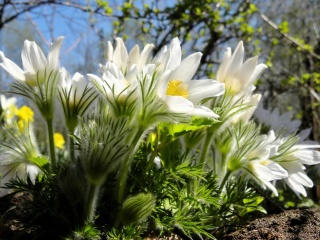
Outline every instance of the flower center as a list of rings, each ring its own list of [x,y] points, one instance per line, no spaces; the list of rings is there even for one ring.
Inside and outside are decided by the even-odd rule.
[[[188,94],[187,84],[186,84],[179,80],[172,80],[168,82],[168,85],[166,95],[177,96],[181,96],[185,98],[189,98],[188,97],[189,92]]]

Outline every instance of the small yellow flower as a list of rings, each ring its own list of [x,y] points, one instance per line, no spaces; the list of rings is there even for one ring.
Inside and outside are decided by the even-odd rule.
[[[55,133],[54,136],[54,143],[56,147],[62,149],[64,148],[65,140],[62,134],[60,133]]]
[[[22,106],[19,110],[18,108],[16,115],[17,114],[18,119],[17,123],[20,130],[22,131],[26,123],[33,122],[34,120],[34,113],[32,109],[30,107],[26,106]]]

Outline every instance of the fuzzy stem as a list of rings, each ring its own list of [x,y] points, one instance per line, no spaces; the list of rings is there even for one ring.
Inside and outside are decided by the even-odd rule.
[[[208,131],[206,136],[205,140],[201,153],[200,160],[200,164],[203,164],[203,170],[205,167],[205,162],[207,155],[209,147],[210,147],[213,134],[211,131]]]
[[[121,164],[120,169],[118,173],[119,182],[118,201],[119,204],[122,204],[125,190],[126,190],[126,186],[128,174],[131,167],[131,163],[133,158],[140,143],[140,139],[144,131],[143,128],[139,128],[133,138],[131,143],[131,147],[128,149],[128,153],[129,153],[127,157],[124,161],[122,165]]]
[[[90,181],[89,181],[86,199],[85,209],[85,213],[86,219],[90,221],[91,222],[94,220],[96,207],[97,206],[97,202],[100,190],[101,184],[98,184],[90,183]]]
[[[227,181],[228,180],[230,175],[231,175],[232,171],[227,170],[227,171],[221,183],[219,188],[219,192],[221,192],[223,189]]]
[[[50,155],[52,167],[56,167],[55,149],[54,142],[54,138],[53,123],[53,119],[51,118],[46,120],[48,132],[48,139],[49,143]]]
[[[69,135],[69,150],[70,158],[71,162],[73,162],[75,158],[75,154],[74,150],[75,152],[74,145],[74,139],[73,137]]]

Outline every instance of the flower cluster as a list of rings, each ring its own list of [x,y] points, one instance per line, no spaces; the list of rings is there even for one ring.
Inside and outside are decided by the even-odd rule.
[[[110,177],[114,179],[117,191],[115,198],[118,206],[126,206],[119,210],[121,217],[115,219],[116,225],[128,222],[122,219],[128,210],[134,219],[141,215],[144,219],[151,214],[156,202],[152,195],[139,195],[130,197],[128,183],[129,177],[135,174],[132,170],[136,158],[141,155],[146,156],[145,171],[148,176],[155,176],[156,171],[163,172],[168,164],[165,151],[179,142],[181,149],[177,149],[181,154],[191,159],[194,166],[201,166],[203,172],[213,174],[222,196],[231,180],[253,184],[278,195],[276,182],[282,181],[298,195],[307,196],[306,187],[312,187],[313,183],[305,172],[305,165],[314,165],[320,162],[319,144],[305,140],[310,130],[297,132],[300,122],[291,120],[292,115],[288,113],[282,115],[276,110],[270,113],[258,107],[262,95],[255,93],[254,83],[267,66],[258,62],[258,58],[254,57],[244,61],[244,51],[243,42],[239,43],[234,52],[228,47],[217,73],[215,79],[194,79],[202,56],[200,51],[183,58],[179,39],[175,38],[156,55],[152,57],[153,44],[148,44],[142,50],[136,45],[129,52],[121,38],[116,38],[116,47],[108,42],[106,63],[99,65],[100,75],[75,73],[72,77],[67,71],[59,66],[59,53],[63,38],[60,37],[52,44],[47,58],[34,42],[26,41],[22,53],[23,71],[0,51],[0,64],[15,80],[11,86],[12,92],[23,96],[32,101],[46,124],[47,130],[48,145],[41,153],[33,131],[34,119],[32,110],[26,106],[19,108],[15,107],[16,99],[1,97],[1,112],[6,136],[1,144],[0,168],[2,176],[2,187],[14,177],[24,178],[28,173],[33,181],[37,174],[51,175],[59,168],[71,169],[81,176],[85,186],[79,187],[76,180],[71,179],[60,181],[66,183],[62,188],[64,192],[76,192],[72,187],[83,189],[84,209],[83,217],[93,222],[100,195],[103,186]],[[57,98],[63,109],[64,121],[60,127],[68,133],[66,142],[61,134],[54,134],[54,121],[57,109],[55,104]],[[136,199],[146,199],[145,214],[138,209],[129,209],[127,205],[137,206]],[[66,153],[59,157],[57,148]],[[16,115],[17,124],[12,123]],[[252,117],[255,110],[257,118]]]

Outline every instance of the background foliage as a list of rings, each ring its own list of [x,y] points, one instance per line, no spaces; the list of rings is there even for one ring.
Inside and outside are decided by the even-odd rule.
[[[287,0],[282,1],[242,0],[237,1],[203,0],[196,1],[184,0],[169,1],[161,0],[110,1],[98,0],[92,1],[52,0],[28,1],[6,0],[0,4],[0,48],[11,54],[11,59],[18,59],[19,50],[15,46],[20,46],[24,39],[37,40],[42,40],[43,45],[47,45],[60,35],[65,35],[68,45],[62,56],[62,62],[67,63],[67,68],[82,72],[97,72],[96,62],[103,62],[104,52],[97,50],[106,47],[107,40],[112,40],[117,36],[128,39],[128,44],[153,42],[155,46],[154,55],[174,37],[178,36],[182,44],[183,49],[187,49],[188,53],[200,50],[203,54],[199,75],[214,78],[212,69],[216,69],[222,58],[219,54],[228,46],[234,47],[239,40],[245,41],[247,55],[259,54],[261,62],[266,62],[269,68],[262,77],[257,90],[263,93],[265,106],[272,108],[279,106],[283,111],[294,109],[298,117],[303,120],[303,127],[312,127],[314,140],[320,140],[319,116],[319,84],[320,80],[319,69],[319,30],[320,20],[318,16],[320,5],[319,1]],[[6,80],[1,76],[1,84]]]

